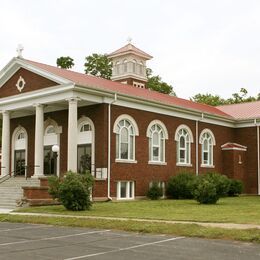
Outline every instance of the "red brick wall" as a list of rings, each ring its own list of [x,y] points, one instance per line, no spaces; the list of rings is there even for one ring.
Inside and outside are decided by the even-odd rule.
[[[117,117],[122,114],[128,114],[134,118],[138,125],[139,129],[139,136],[136,137],[136,164],[128,163],[119,163],[115,162],[115,156],[116,146],[115,134],[112,134],[111,151],[112,168],[111,169],[111,193],[112,197],[116,197],[116,183],[120,180],[131,180],[136,182],[136,196],[144,196],[149,186],[149,182],[154,181],[167,181],[169,177],[176,174],[181,171],[191,171],[195,173],[196,169],[195,155],[196,151],[195,130],[196,125],[195,121],[146,112],[128,108],[124,108],[117,106],[113,106],[112,113],[112,126]],[[150,122],[155,119],[160,120],[166,125],[169,136],[169,140],[166,140],[166,159],[167,165],[149,165],[148,162],[149,158],[148,149],[148,139],[146,135],[147,128]],[[222,165],[222,156],[221,145],[227,142],[232,142],[234,139],[234,130],[230,128],[199,122],[199,133],[205,128],[209,128],[214,133],[216,141],[216,146],[214,146],[214,162],[215,168],[211,169],[199,167],[199,172],[201,173],[214,170],[220,172],[225,172]],[[176,129],[181,124],[185,124],[190,127],[190,128],[193,133],[194,142],[191,147],[191,159],[192,167],[184,167],[176,166],[176,143],[174,139]],[[201,145],[199,145],[199,166],[201,163]]]
[[[196,151],[195,130],[195,121],[173,117],[127,108],[112,105],[111,126],[111,133],[112,137],[111,144],[111,196],[116,198],[116,185],[117,181],[130,180],[136,182],[136,196],[145,196],[150,181],[167,181],[169,177],[185,170],[195,172],[196,166],[195,155]],[[232,168],[235,175],[241,177],[240,169],[232,167],[228,163],[224,163],[225,155],[221,149],[221,145],[227,142],[236,142],[248,146],[248,151],[244,154],[247,165],[245,173],[246,187],[246,192],[251,193],[257,193],[256,128],[249,128],[235,129],[199,122],[199,134],[204,128],[208,128],[214,133],[216,141],[214,148],[214,162],[215,168],[211,169],[198,167],[200,175],[205,172],[214,170],[224,174],[229,175]],[[115,162],[115,154],[116,150],[115,143],[115,135],[113,132],[113,125],[118,116],[122,114],[128,114],[134,118],[138,125],[139,129],[139,136],[136,137],[136,164],[128,163],[119,163]],[[78,108],[78,117],[85,116],[90,117],[94,123],[95,127],[95,165],[97,168],[102,167],[107,167],[107,118],[108,106],[104,104],[90,106]],[[146,135],[147,128],[150,122],[155,119],[160,120],[166,125],[169,134],[169,138],[166,142],[166,159],[167,165],[148,165],[148,139]],[[176,143],[174,139],[176,129],[181,124],[187,124],[193,133],[194,142],[191,147],[191,159],[192,167],[184,167],[176,166]],[[57,122],[59,126],[62,126],[62,133],[60,137],[61,153],[61,163],[60,167],[62,175],[67,170],[67,125],[68,111],[64,110],[45,114],[45,120],[49,117]],[[29,139],[29,160],[28,164],[34,164],[34,116],[11,119],[11,132],[19,124],[27,129]],[[107,181],[98,181],[94,188],[94,196],[99,197],[106,197],[107,193]],[[201,163],[201,145],[199,145],[199,166]],[[232,156],[229,159],[235,160]],[[30,171],[29,176],[33,173]]]
[[[257,194],[257,185],[258,181],[257,176],[257,131],[256,127],[247,127],[249,128],[245,128],[237,129],[235,131],[235,142],[247,146],[247,151],[245,152],[246,160],[246,168],[245,175],[246,173],[245,191],[246,193],[250,193]]]
[[[29,71],[22,68],[21,67],[2,87],[0,93],[0,98],[6,97],[14,95],[40,89],[57,85],[57,83],[50,80],[46,78],[40,76],[34,73]],[[16,83],[21,75],[24,79],[26,83],[24,89],[20,93],[16,87]]]

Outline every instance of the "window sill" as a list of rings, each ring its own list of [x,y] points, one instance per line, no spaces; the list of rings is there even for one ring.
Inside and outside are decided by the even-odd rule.
[[[132,197],[134,198],[119,198],[117,197],[118,202],[119,201],[126,200],[134,200],[136,198]]]
[[[215,165],[209,165],[201,164],[200,166],[204,168],[215,168]]]
[[[118,163],[133,163],[131,164],[136,163],[138,162],[135,160],[128,160],[120,159],[116,159],[115,162]]]
[[[167,165],[167,162],[160,162],[152,161],[148,161],[148,164],[153,165]]]
[[[176,166],[187,167],[192,167],[192,164],[182,163],[176,163]]]

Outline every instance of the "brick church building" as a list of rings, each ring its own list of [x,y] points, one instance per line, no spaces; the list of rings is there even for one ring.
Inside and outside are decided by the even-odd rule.
[[[259,137],[260,102],[256,102],[214,107],[152,91],[146,88],[146,62],[153,57],[129,43],[127,45],[108,55],[113,61],[113,73],[111,81],[67,70],[25,59],[19,55],[11,60],[0,72],[0,108],[2,119],[2,153],[0,186],[12,179],[17,181],[22,178],[29,182],[33,179],[45,180],[47,176],[53,175],[62,176],[68,170],[80,172],[87,168],[91,171],[95,178],[93,196],[97,199],[133,199],[145,196],[151,182],[156,180],[164,187],[169,177],[183,171],[188,171],[198,175],[211,171],[217,171],[230,177],[242,180],[245,185],[245,193],[260,195]],[[42,187],[25,190],[25,195],[31,199],[35,196],[40,199]]]

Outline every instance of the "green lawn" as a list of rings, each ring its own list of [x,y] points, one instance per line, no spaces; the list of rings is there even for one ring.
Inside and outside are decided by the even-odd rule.
[[[241,196],[243,197],[227,198],[220,199],[216,205],[199,205],[195,200],[168,200],[152,201],[146,200],[122,202],[102,202],[94,203],[92,208],[90,211],[78,212],[67,211],[63,206],[48,206],[25,208],[18,211],[25,212],[34,212],[81,215],[92,216],[120,217],[171,220],[193,221],[206,222],[240,223],[255,224],[260,224],[260,197],[254,196]]]

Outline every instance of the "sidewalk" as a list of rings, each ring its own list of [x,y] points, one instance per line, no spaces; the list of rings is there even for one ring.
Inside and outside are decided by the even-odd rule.
[[[10,211],[6,213],[9,213],[10,215],[31,216],[39,216],[52,217],[67,218],[88,219],[110,220],[127,221],[131,221],[146,222],[153,223],[184,224],[194,224],[206,227],[212,227],[228,229],[260,229],[260,225],[250,224],[246,224],[224,223],[216,223],[204,222],[182,221],[178,221],[160,220],[129,218],[123,218],[109,217],[89,216],[85,216],[65,215],[59,214],[37,213],[30,213],[10,212]]]

